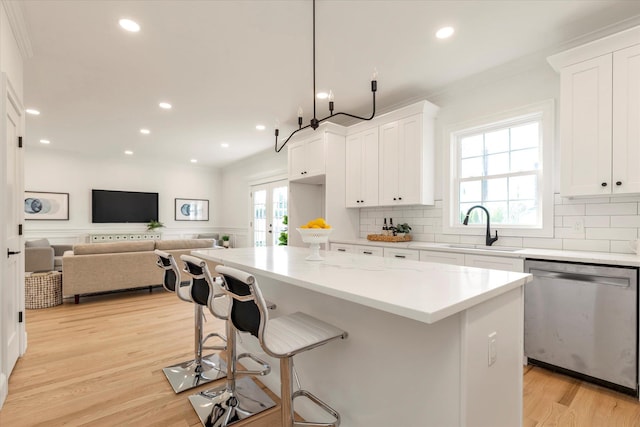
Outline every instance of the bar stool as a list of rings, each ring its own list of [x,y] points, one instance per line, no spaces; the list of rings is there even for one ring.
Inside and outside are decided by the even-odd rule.
[[[222,287],[232,299],[231,314],[230,319],[236,329],[250,333],[258,338],[264,351],[271,356],[280,359],[281,387],[281,418],[283,427],[302,426],[338,427],[340,423],[339,413],[310,392],[300,389],[293,393],[293,364],[292,357],[297,354],[317,347],[339,338],[345,339],[348,334],[343,330],[306,314],[298,312],[273,319],[269,319],[266,305],[254,275],[226,266],[217,266],[216,271],[222,275]],[[294,422],[294,400],[303,395],[333,417],[335,421],[331,423],[321,422]]]
[[[236,341],[236,330],[229,319],[230,299],[221,286],[221,278],[219,283],[212,276],[205,261],[189,255],[182,255],[181,259],[185,264],[185,269],[193,278],[195,288],[191,295],[202,301],[208,300],[207,305],[214,316],[225,320],[226,338],[226,381],[224,385],[213,389],[206,390],[190,396],[189,400],[204,426],[222,427],[227,426],[275,406],[275,402],[258,386],[245,375],[263,376],[268,374],[271,369],[268,363],[249,353],[237,354]],[[262,366],[260,370],[241,370],[237,368],[237,361],[247,358]],[[273,309],[276,305],[266,303],[267,309]],[[206,287],[198,285],[206,282]]]
[[[194,334],[195,338],[194,353],[194,359],[164,368],[163,371],[176,394],[224,377],[226,369],[226,363],[216,354],[203,356],[203,350],[225,350],[226,346],[205,346],[205,342],[212,337],[218,337],[224,341],[224,337],[216,333],[212,333],[204,337],[203,326],[204,313],[203,306],[195,302],[191,295],[193,281],[181,281],[181,275],[177,264],[172,254],[158,250],[153,251],[158,256],[157,265],[164,270],[163,286],[167,291],[175,293],[180,300],[194,304]]]

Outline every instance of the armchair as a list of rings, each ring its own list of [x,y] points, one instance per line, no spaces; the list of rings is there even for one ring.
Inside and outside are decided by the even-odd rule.
[[[47,239],[39,239],[25,242],[25,272],[32,272],[62,271],[62,257],[65,251],[72,250],[73,245],[51,245]]]

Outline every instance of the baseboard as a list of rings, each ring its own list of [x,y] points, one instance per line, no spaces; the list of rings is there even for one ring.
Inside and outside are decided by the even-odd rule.
[[[0,374],[0,409],[1,409],[7,397],[8,393],[8,384],[6,375],[4,373]]]

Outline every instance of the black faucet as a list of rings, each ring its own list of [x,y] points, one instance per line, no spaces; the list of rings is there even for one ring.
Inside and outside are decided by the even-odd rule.
[[[491,237],[490,230],[490,215],[487,209],[481,205],[477,205],[472,207],[468,210],[463,222],[464,225],[468,225],[469,217],[472,210],[479,208],[483,210],[486,214],[487,219],[486,238],[486,246],[491,246],[494,242],[498,240],[498,233],[496,229],[495,237]]]

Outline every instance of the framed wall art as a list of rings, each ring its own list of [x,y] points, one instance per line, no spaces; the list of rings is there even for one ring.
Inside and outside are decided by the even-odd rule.
[[[175,221],[209,221],[209,200],[201,199],[187,199],[175,198]]]
[[[69,193],[39,192],[25,191],[24,200],[24,214],[26,220],[69,220]]]

